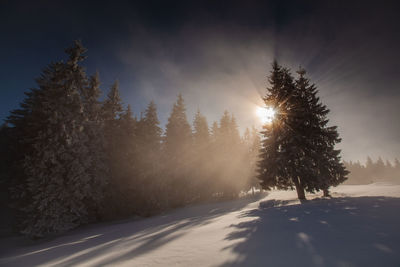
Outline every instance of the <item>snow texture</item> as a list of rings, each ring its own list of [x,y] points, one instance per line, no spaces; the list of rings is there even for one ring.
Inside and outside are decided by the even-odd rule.
[[[365,185],[343,185],[331,190],[334,198],[325,199],[318,195],[308,195],[309,200],[302,204],[297,201],[295,191],[275,191],[261,197],[187,207],[162,215],[145,219],[138,219],[88,226],[50,240],[29,241],[22,237],[3,238],[0,242],[0,266],[7,266],[400,266],[400,185],[380,184]]]

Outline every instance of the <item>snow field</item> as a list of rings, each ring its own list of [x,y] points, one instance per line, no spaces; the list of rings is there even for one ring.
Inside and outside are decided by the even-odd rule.
[[[379,183],[367,185],[344,185],[331,189],[333,199],[323,199],[320,194],[307,196],[310,200],[302,204],[297,200],[295,191],[274,191],[263,197],[245,198],[233,201],[200,205],[179,209],[160,216],[87,226],[50,240],[29,241],[21,237],[6,238],[1,241],[0,266],[400,266],[400,185]]]

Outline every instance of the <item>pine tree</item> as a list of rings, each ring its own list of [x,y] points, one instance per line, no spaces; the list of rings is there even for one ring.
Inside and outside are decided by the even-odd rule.
[[[220,147],[220,149],[228,153],[229,153],[237,148],[234,146],[240,143],[240,135],[238,129],[238,128],[235,117],[225,110],[220,120],[219,126],[216,130],[217,132],[216,136],[217,142]]]
[[[302,180],[305,185],[305,189],[309,192],[313,192],[316,190],[323,190],[325,196],[329,196],[329,187],[338,185],[346,180],[348,172],[341,161],[340,154],[340,150],[335,149],[335,145],[341,141],[338,134],[336,126],[328,126],[328,122],[327,115],[329,111],[326,106],[322,104],[317,96],[318,92],[315,85],[310,83],[309,79],[305,77],[306,71],[300,67],[298,73],[298,78],[295,82],[297,92],[302,108],[296,110],[301,113],[301,124],[297,125],[298,129],[298,136],[301,136],[301,141],[299,145],[303,147],[304,158],[309,164],[303,163],[303,168]]]
[[[93,209],[98,208],[103,196],[102,192],[105,182],[101,177],[94,177],[89,171],[92,161],[90,157],[91,151],[87,144],[89,138],[85,130],[85,122],[86,118],[83,111],[82,91],[88,86],[87,78],[83,68],[79,63],[85,58],[83,54],[86,50],[78,40],[72,47],[66,50],[69,58],[66,64],[62,61],[50,64],[43,72],[42,76],[36,80],[38,87],[27,93],[27,98],[21,105],[21,109],[13,111],[8,120],[15,128],[15,132],[19,139],[24,156],[19,163],[23,171],[23,179],[19,180],[20,186],[13,189],[16,198],[20,200],[21,208],[23,212],[22,231],[31,236],[41,236],[52,233],[62,232],[92,220],[90,214],[95,213]]]
[[[120,126],[122,130],[123,128],[124,133],[125,133],[130,137],[135,135],[136,129],[136,124],[137,122],[135,116],[134,118],[131,107],[128,103],[128,105],[125,111],[121,114],[120,119]]]
[[[104,125],[105,148],[107,157],[105,163],[109,169],[109,187],[105,196],[104,210],[102,216],[108,218],[108,219],[121,217],[127,213],[126,203],[129,195],[126,191],[127,187],[125,183],[126,179],[126,171],[125,167],[127,163],[126,146],[124,142],[127,134],[122,127],[123,122],[122,117],[124,116],[122,103],[119,92],[119,82],[115,81],[101,107],[101,114]],[[132,114],[125,114],[125,118]]]
[[[136,131],[137,147],[135,158],[136,162],[138,165],[138,181],[141,188],[140,193],[140,202],[141,209],[140,214],[148,215],[160,210],[162,207],[162,191],[161,186],[163,181],[160,180],[161,174],[161,167],[160,169],[161,161],[160,155],[161,147],[161,135],[162,131],[160,127],[155,103],[152,100],[148,105],[144,113],[144,115],[138,122]]]
[[[259,181],[256,176],[257,172],[257,166],[258,158],[261,146],[261,142],[259,134],[257,129],[253,126],[251,132],[247,127],[244,137],[245,143],[247,147],[247,151],[246,158],[248,162],[248,187],[250,188],[246,188],[246,190],[251,189],[254,196],[254,190],[255,188],[259,188]]]
[[[183,204],[190,198],[188,190],[190,186],[189,173],[190,169],[189,164],[191,164],[190,152],[192,143],[192,131],[189,123],[188,123],[185,111],[186,111],[182,95],[179,94],[177,101],[174,105],[166,127],[164,142],[164,151],[165,161],[167,164],[168,182],[166,192],[168,195],[167,200],[170,206],[178,206]]]
[[[218,138],[218,134],[219,130],[218,122],[214,121],[211,127],[211,139],[212,143],[214,143],[215,144]]]
[[[81,88],[81,93],[83,105],[84,123],[84,131],[88,138],[86,144],[90,152],[90,156],[89,160],[91,161],[88,171],[92,178],[102,182],[97,186],[104,188],[107,183],[108,185],[109,177],[109,169],[107,164],[105,164],[107,159],[105,143],[104,128],[104,123],[102,119],[101,102],[98,100],[101,94],[99,73],[97,71],[96,74],[90,77],[87,87]],[[86,204],[90,207],[92,203]],[[96,214],[92,216],[97,216],[100,214]]]
[[[192,131],[190,125],[187,120],[186,114],[186,110],[183,98],[179,93],[177,101],[174,105],[170,117],[168,118],[168,122],[166,126],[165,137],[164,141],[166,153],[175,156],[181,156],[178,154],[186,153],[189,149],[192,139]]]
[[[233,142],[235,144],[240,144],[241,140],[240,135],[238,128],[238,127],[235,116],[232,113],[230,120],[229,129],[230,127],[229,133],[230,131],[230,136],[231,142]]]
[[[192,177],[193,183],[194,184],[192,192],[194,199],[204,200],[210,198],[212,194],[212,187],[210,186],[212,183],[212,175],[210,171],[210,163],[212,155],[211,154],[211,145],[210,134],[208,125],[206,117],[201,114],[199,110],[195,114],[193,125],[194,130],[193,133],[193,141],[194,145],[192,151],[191,157],[193,158],[193,169],[194,169]]]
[[[103,104],[102,109],[102,115],[105,122],[111,124],[115,124],[117,120],[122,113],[123,109],[119,91],[119,84],[118,80],[116,81],[115,81],[111,88],[109,94],[108,92],[107,97]]]
[[[201,114],[199,110],[198,110],[195,115],[194,124],[193,122],[194,130],[193,137],[195,146],[201,149],[208,146],[210,139],[210,135],[207,121],[206,117]]]
[[[147,150],[152,154],[159,154],[160,150],[162,130],[159,125],[160,124],[158,119],[157,110],[155,103],[152,100],[147,107],[145,111],[144,116],[139,122],[137,135],[145,150]]]
[[[264,125],[261,134],[263,138],[262,143],[262,147],[260,151],[258,167],[258,177],[261,187],[266,190],[274,188],[288,190],[296,186],[299,198],[305,199],[304,190],[299,182],[296,172],[297,163],[293,161],[293,157],[291,154],[291,149],[293,141],[289,121],[293,107],[292,95],[294,91],[294,86],[291,81],[292,79],[287,70],[278,65],[277,61],[274,61],[269,79],[270,87],[267,88],[267,95],[263,99],[267,107],[275,109],[275,117],[271,122]]]
[[[118,123],[118,133],[115,133],[119,139],[117,143],[118,151],[114,152],[118,160],[113,164],[118,168],[114,176],[117,193],[118,206],[122,215],[129,215],[133,213],[137,213],[140,205],[138,200],[141,196],[141,192],[140,188],[142,187],[139,177],[140,167],[137,160],[138,139],[136,134],[137,132],[137,123],[136,119],[133,115],[130,105],[128,105],[125,111],[120,116]]]
[[[225,110],[222,117],[221,118],[219,124],[217,139],[218,142],[221,147],[221,149],[226,150],[230,148],[231,147],[230,140],[232,135],[231,130],[231,117],[228,111],[226,110]]]
[[[312,192],[323,190],[325,195],[329,195],[328,186],[335,186],[344,181],[348,173],[340,159],[340,151],[335,149],[335,145],[340,141],[336,127],[327,127],[328,120],[326,116],[330,111],[320,103],[315,85],[310,84],[303,69],[298,70],[299,78],[294,82],[289,70],[281,67],[274,61],[272,73],[269,79],[271,87],[267,89],[267,95],[264,99],[267,106],[271,106],[277,111],[277,115],[271,124],[265,125],[262,133],[264,137],[259,166],[259,178],[264,189],[274,187],[285,189],[296,188],[299,199],[305,199],[305,191]]]
[[[242,144],[235,118],[228,111],[224,111],[219,123],[219,127],[215,129],[216,132],[214,145],[214,151],[215,155],[214,160],[216,167],[216,176],[218,182],[216,186],[218,193],[222,194],[224,198],[236,198],[241,189],[243,189],[247,181],[246,170],[243,166],[243,162],[249,159],[244,159],[245,151],[245,146]]]
[[[81,92],[83,103],[84,113],[87,118],[88,121],[93,122],[100,122],[101,120],[101,104],[99,100],[98,100],[101,95],[100,82],[99,73],[97,72],[96,71],[95,75],[91,76],[89,80],[88,86],[81,88]]]

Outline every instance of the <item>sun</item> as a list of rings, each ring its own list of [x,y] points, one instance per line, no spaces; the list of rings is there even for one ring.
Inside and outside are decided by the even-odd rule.
[[[256,113],[260,120],[263,124],[271,123],[275,116],[275,111],[273,108],[269,107],[262,107],[258,106],[256,110]]]

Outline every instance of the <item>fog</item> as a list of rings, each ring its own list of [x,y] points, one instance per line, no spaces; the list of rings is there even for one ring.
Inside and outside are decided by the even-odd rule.
[[[273,58],[295,70],[301,65],[307,70],[312,82],[317,83],[322,101],[332,110],[329,116],[332,125],[338,125],[342,140],[343,157],[347,160],[363,160],[368,155],[376,159],[381,156],[390,160],[400,155],[400,124],[397,117],[400,112],[399,100],[400,96],[396,79],[399,75],[400,63],[398,49],[400,42],[400,25],[397,13],[398,1],[388,1],[378,4],[373,1],[338,1],[327,3],[316,1],[293,1],[289,4],[271,0],[224,3],[196,3],[182,2],[175,5],[151,2],[146,4],[121,2],[90,4],[80,3],[78,8],[72,4],[46,2],[46,8],[41,5],[18,5],[17,1],[6,5],[2,14],[4,39],[2,46],[4,66],[0,75],[4,83],[1,115],[3,119],[22,100],[24,91],[33,86],[32,79],[49,60],[55,59],[60,47],[67,47],[73,39],[80,38],[89,49],[88,72],[99,70],[104,87],[108,88],[115,79],[120,79],[122,95],[126,104],[130,104],[138,117],[149,101],[154,100],[159,108],[160,118],[163,128],[166,123],[169,110],[179,92],[186,100],[189,120],[192,120],[198,107],[212,123],[226,109],[235,114],[242,134],[245,127],[253,125],[259,127],[260,123],[255,114],[256,105],[262,104],[260,97],[265,94],[266,80]],[[25,18],[18,21],[15,17]]]
[[[125,83],[125,95],[130,96],[134,105],[136,98],[155,101],[159,105],[161,122],[165,124],[169,107],[178,93],[182,93],[187,103],[189,120],[193,118],[195,112],[199,107],[210,121],[214,121],[226,108],[235,114],[242,133],[246,127],[253,126],[260,127],[260,121],[255,114],[256,105],[262,105],[261,98],[265,93],[271,63],[275,58],[282,64],[290,67],[294,71],[300,66],[305,67],[312,82],[316,83],[323,103],[332,111],[328,116],[332,125],[337,125],[343,141],[340,145],[345,160],[364,160],[368,154],[373,158],[381,157],[392,159],[399,156],[400,148],[399,136],[400,126],[396,115],[400,112],[398,102],[400,96],[392,77],[387,73],[399,65],[390,60],[394,52],[389,44],[388,50],[382,49],[382,42],[398,38],[389,34],[388,30],[379,30],[387,21],[376,21],[381,10],[356,13],[355,18],[338,21],[330,9],[317,7],[314,16],[292,20],[280,28],[274,22],[264,27],[251,28],[237,23],[223,21],[219,24],[210,25],[206,22],[190,21],[171,34],[157,30],[144,28],[133,24],[128,40],[120,44],[114,51],[133,78]],[[370,32],[376,32],[380,39],[370,39]],[[393,19],[388,15],[387,20]]]

